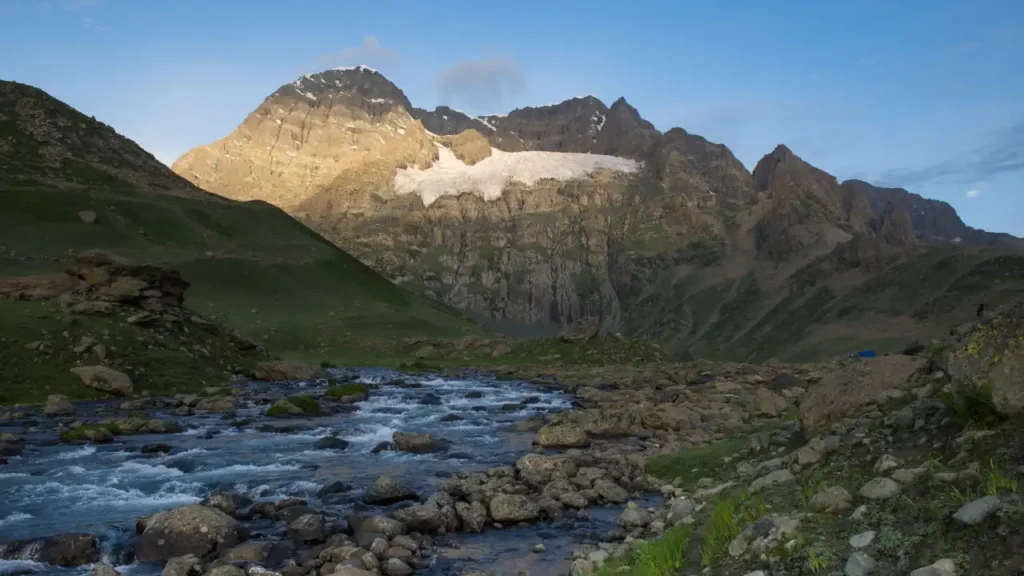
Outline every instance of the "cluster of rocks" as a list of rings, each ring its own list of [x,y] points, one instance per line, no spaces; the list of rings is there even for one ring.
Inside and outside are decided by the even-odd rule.
[[[631,439],[640,447],[654,451],[676,451],[754,430],[794,413],[808,387],[821,380],[826,369],[816,366],[761,366],[737,364],[717,365],[699,362],[692,365],[657,365],[640,368],[624,367],[577,368],[561,370],[515,369],[508,373],[542,385],[557,382],[579,397],[573,409],[555,415],[547,421],[545,431],[538,436],[537,443],[550,448],[585,447],[593,440],[613,441]]]
[[[227,328],[204,319],[184,307],[185,293],[190,285],[177,270],[165,266],[134,262],[106,251],[94,249],[75,254],[64,263],[64,274],[4,278],[0,279],[0,297],[30,300],[56,300],[67,313],[106,316],[120,315],[130,325],[179,331],[188,324],[226,336],[239,350],[265,353],[261,346]],[[78,343],[75,353],[94,353],[100,361],[106,357],[104,345],[93,339]],[[46,339],[28,343],[28,347],[45,352],[50,344]]]
[[[190,284],[177,271],[163,266],[136,263],[102,250],[90,250],[76,255],[67,261],[64,270],[67,275],[79,279],[82,283],[74,290],[63,293],[59,299],[62,305],[71,312],[104,315],[112,314],[120,307],[137,309],[126,320],[131,324],[149,325],[159,321],[180,323],[185,293]]]

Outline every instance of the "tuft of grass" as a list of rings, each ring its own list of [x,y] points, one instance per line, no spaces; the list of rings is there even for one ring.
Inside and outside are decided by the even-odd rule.
[[[674,576],[687,566],[686,550],[693,535],[693,527],[689,525],[679,525],[669,530],[658,539],[638,545],[628,554],[622,557],[608,560],[595,576]]]
[[[315,397],[307,395],[297,395],[278,402],[273,405],[267,410],[266,415],[270,417],[289,416],[290,412],[286,404],[289,404],[301,410],[303,414],[310,415],[317,415],[320,411],[319,403]]]
[[[714,477],[730,464],[724,459],[734,456],[746,447],[748,441],[744,438],[734,438],[721,441],[708,446],[685,450],[677,454],[666,454],[657,456],[649,460],[646,467],[647,473],[655,477],[671,481],[679,479],[683,488],[692,488],[701,477]]]
[[[938,397],[954,420],[962,427],[973,426],[984,426],[999,422],[1002,418],[994,405],[992,386],[991,381],[979,386],[966,385],[955,387],[952,391],[941,393]]]
[[[1015,475],[1011,474],[1007,476],[998,467],[994,459],[990,458],[988,470],[986,472],[985,490],[988,495],[995,496],[1007,491],[1015,493],[1018,492],[1018,481]]]
[[[950,492],[950,499],[959,505],[962,505],[970,502],[974,500],[975,496],[973,492],[970,488],[966,488],[962,491],[954,485]]]
[[[745,491],[728,496],[717,501],[713,506],[709,523],[702,534],[703,542],[700,550],[703,566],[709,567],[727,556],[730,543],[737,537],[748,524],[762,518],[767,512],[767,507],[761,495],[749,495]]]
[[[816,574],[826,570],[832,565],[834,559],[828,551],[821,551],[815,546],[811,546],[806,549],[807,561],[807,567],[811,572]]]
[[[303,413],[310,415],[317,415],[320,411],[319,403],[315,397],[308,395],[299,395],[297,396],[293,396],[288,399],[289,402],[303,411]]]
[[[809,503],[814,496],[823,490],[827,488],[827,484],[824,478],[816,474],[816,475],[804,481],[801,485],[801,500],[804,508],[809,510]]]
[[[367,387],[361,384],[351,382],[338,385],[330,385],[324,395],[325,398],[339,400],[344,397],[347,396],[359,394],[368,394],[369,390]]]

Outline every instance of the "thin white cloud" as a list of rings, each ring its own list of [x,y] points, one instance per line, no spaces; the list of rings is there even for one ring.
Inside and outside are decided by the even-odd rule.
[[[442,71],[436,78],[440,100],[446,103],[464,103],[475,109],[493,109],[502,105],[507,99],[523,92],[526,86],[526,79],[522,68],[518,62],[510,58],[499,56],[483,59],[462,61]]]
[[[364,65],[379,67],[395,62],[399,55],[398,51],[384,46],[374,35],[366,35],[360,45],[344,48],[336,52],[322,56],[319,60],[319,65],[325,68],[345,66]]]
[[[107,31],[107,28],[99,24],[95,19],[90,17],[83,18],[83,28],[96,31],[103,32]]]
[[[979,197],[982,195],[982,191],[977,189],[971,189],[966,191],[965,196],[965,197],[970,199]]]

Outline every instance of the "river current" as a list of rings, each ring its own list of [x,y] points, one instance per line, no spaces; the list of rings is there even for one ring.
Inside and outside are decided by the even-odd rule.
[[[274,419],[264,416],[267,406],[241,402],[237,413],[180,417],[157,411],[149,415],[178,422],[185,430],[175,434],[124,436],[107,445],[55,444],[54,425],[38,414],[2,428],[0,432],[16,432],[25,439],[26,451],[0,468],[0,542],[37,538],[71,532],[91,533],[100,536],[105,559],[125,574],[143,576],[159,572],[158,566],[132,564],[126,551],[135,537],[135,523],[138,517],[200,501],[215,490],[230,490],[258,501],[298,497],[317,507],[341,512],[360,506],[361,491],[385,473],[400,479],[426,498],[453,473],[509,464],[531,449],[532,433],[512,428],[518,420],[569,408],[572,398],[558,391],[541,389],[525,382],[499,381],[483,374],[454,379],[368,369],[358,374],[358,381],[376,386],[355,412],[297,419]],[[567,555],[575,542],[594,541],[610,530],[617,509],[591,509],[588,518],[554,526],[549,524],[450,536],[453,545],[437,556],[432,566],[417,574],[456,574],[470,567],[511,573],[554,574],[568,570]],[[430,433],[453,443],[446,452],[418,455],[391,451],[372,453],[397,430]],[[89,568],[59,569],[27,559],[0,561],[0,574],[31,573],[71,575],[85,573]],[[327,381],[272,384],[272,393],[321,393]],[[355,489],[324,502],[316,495],[324,486],[337,481],[350,483]],[[113,402],[93,402],[76,406],[80,419],[98,419]],[[344,451],[315,449],[315,442],[327,435],[336,435],[351,443]],[[144,454],[141,447],[158,443],[171,446],[168,453]],[[548,549],[544,554],[532,554],[531,548],[542,541]]]

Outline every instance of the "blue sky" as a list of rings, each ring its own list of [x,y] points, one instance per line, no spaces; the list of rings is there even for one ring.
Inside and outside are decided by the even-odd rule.
[[[397,0],[354,1],[186,0],[0,0],[0,78],[31,84],[108,123],[169,163],[191,147],[225,136],[272,90],[304,73],[342,65],[369,64],[388,76],[421,108],[447,103],[472,113],[502,112],[523,105],[552,103],[590,93],[609,103],[623,95],[660,129],[678,126],[729,146],[749,168],[779,142],[841,179],[857,177],[951,202],[969,225],[1024,236],[1024,8],[1022,0],[857,0],[853,1],[785,0],[579,2],[564,0],[502,2]]]

